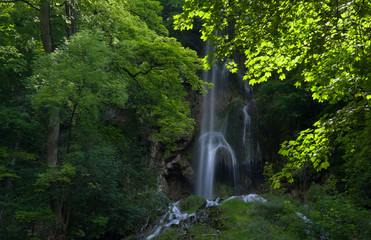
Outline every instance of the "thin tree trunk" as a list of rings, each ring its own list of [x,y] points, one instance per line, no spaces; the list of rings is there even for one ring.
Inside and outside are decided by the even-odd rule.
[[[77,32],[76,23],[75,13],[75,9],[76,5],[74,0],[69,0],[71,1],[67,1],[65,5],[65,11],[67,19],[67,27],[66,25],[67,33],[68,37],[70,37]]]
[[[59,112],[55,112],[50,114],[49,119],[48,129],[47,142],[47,164],[50,166],[56,166],[58,162],[58,146],[60,127],[60,114]]]

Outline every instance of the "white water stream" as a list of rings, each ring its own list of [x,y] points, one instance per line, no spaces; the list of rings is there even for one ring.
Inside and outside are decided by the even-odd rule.
[[[181,212],[178,206],[179,204],[179,200],[178,202],[170,204],[168,211],[165,215],[162,216],[158,225],[154,230],[152,234],[145,238],[148,240],[152,239],[158,235],[163,231],[164,231],[173,225],[179,225],[180,222],[184,220],[192,217],[196,217],[195,213],[190,214],[182,213]]]

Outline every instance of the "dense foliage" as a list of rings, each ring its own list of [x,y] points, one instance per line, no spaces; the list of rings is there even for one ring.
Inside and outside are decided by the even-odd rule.
[[[164,203],[166,197],[156,193],[157,173],[149,169],[148,155],[149,139],[154,139],[170,150],[178,140],[192,132],[194,120],[190,116],[190,108],[186,98],[189,92],[204,92],[204,82],[199,79],[198,72],[203,68],[202,63],[195,52],[182,46],[176,39],[168,37],[168,32],[160,16],[162,8],[159,2],[147,0],[123,1],[0,1],[0,74],[1,80],[0,99],[0,239],[98,239],[104,236],[112,239],[138,230],[139,222],[151,211]]]
[[[371,85],[370,77],[371,51],[371,1],[328,0],[324,1],[207,1],[187,0],[183,8],[184,12],[177,16],[176,24],[178,29],[192,29],[194,18],[199,18],[203,21],[202,38],[213,42],[215,50],[211,55],[226,61],[231,71],[236,72],[238,67],[245,71],[244,79],[249,80],[251,84],[264,82],[270,79],[285,80],[292,72],[296,72],[298,76],[295,81],[295,86],[310,91],[313,99],[332,105],[319,119],[318,115],[313,127],[302,131],[296,139],[284,142],[279,153],[286,159],[286,166],[271,177],[274,189],[286,182],[292,183],[298,172],[310,164],[317,171],[333,166],[333,173],[346,184],[346,188],[352,197],[362,205],[370,207],[370,194],[369,190],[370,176],[370,113],[369,109]]]
[[[201,38],[212,42],[215,50],[204,61],[206,67],[210,67],[209,58],[213,57],[226,62],[231,72],[240,71],[251,84],[262,83],[256,100],[265,119],[274,119],[266,126],[279,127],[284,134],[276,139],[282,140],[279,163],[267,165],[266,174],[274,188],[291,186],[293,182],[305,183],[302,198],[312,203],[308,208],[273,202],[267,206],[256,204],[247,215],[246,204],[227,205],[217,213],[226,214],[229,220],[224,227],[235,224],[240,228],[230,231],[230,236],[255,235],[249,218],[258,217],[254,224],[263,226],[259,236],[278,237],[321,238],[324,231],[328,238],[339,239],[368,238],[369,234],[369,212],[363,208],[370,208],[371,148],[371,120],[369,109],[371,86],[371,2],[359,0],[294,1],[160,0],[94,0],[41,1],[31,0],[0,0],[0,239],[119,239],[138,231],[145,218],[169,199],[157,191],[159,174],[150,169],[150,144],[155,142],[165,154],[175,149],[177,142],[192,133],[195,122],[190,116],[191,111],[187,96],[193,92],[204,93],[205,82],[199,79],[199,73],[204,67],[196,52],[182,46],[184,44],[200,51],[200,42],[189,40],[199,35],[195,32],[177,33],[171,28],[174,21],[178,29],[201,29]],[[324,169],[328,172],[320,180],[335,183],[331,190],[308,182],[308,174]],[[205,202],[199,197],[193,196],[182,204],[189,211],[193,211]],[[303,212],[311,218],[313,231],[309,234],[297,211]]]

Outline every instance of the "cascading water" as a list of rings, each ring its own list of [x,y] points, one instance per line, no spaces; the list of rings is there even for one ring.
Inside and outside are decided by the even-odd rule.
[[[237,103],[239,115],[242,116],[241,120],[235,118],[229,121],[229,115],[225,116],[221,116],[222,111],[215,106],[221,103],[221,98],[228,89],[226,84],[230,75],[227,69],[219,65],[214,65],[208,72],[203,73],[203,80],[213,83],[214,86],[208,90],[208,94],[203,97],[202,104],[201,133],[198,142],[198,153],[196,157],[198,160],[198,164],[196,184],[196,193],[208,199],[214,198],[214,185],[217,178],[224,178],[221,182],[226,181],[234,186],[234,194],[238,194],[238,181],[244,176],[239,176],[240,168],[248,175],[255,171],[256,165],[262,161],[259,144],[257,140],[257,135],[256,118],[250,114],[255,114],[255,101],[253,98],[253,89],[247,82],[243,82],[241,91],[242,99]],[[233,133],[229,132],[233,124],[238,133]],[[211,48],[208,46],[208,52]]]
[[[197,194],[203,196],[207,199],[211,199],[213,196],[213,190],[215,169],[216,163],[217,165],[218,156],[225,156],[219,158],[219,161],[229,161],[224,165],[233,166],[231,170],[233,174],[234,185],[236,185],[237,169],[237,164],[235,156],[233,150],[225,139],[223,133],[216,131],[203,134],[200,138],[201,152],[200,157],[204,160],[200,162],[200,166],[198,176],[198,183]]]
[[[193,213],[191,214],[183,213],[181,212],[178,206],[179,206],[179,200],[178,202],[170,204],[168,208],[168,210],[161,218],[158,224],[153,230],[151,234],[144,239],[149,240],[157,237],[160,233],[165,231],[170,227],[174,225],[178,225],[183,221],[191,218],[195,218],[197,214]],[[147,223],[142,229],[147,226]]]
[[[232,170],[234,185],[236,185],[237,171],[237,161],[233,150],[224,137],[223,124],[221,128],[217,129],[216,124],[215,110],[216,98],[216,91],[224,81],[227,81],[228,74],[228,70],[224,67],[220,69],[217,64],[209,71],[204,73],[203,79],[213,83],[213,88],[209,89],[207,95],[203,97],[202,117],[201,124],[201,133],[199,139],[199,157],[198,155],[199,162],[196,191],[197,194],[203,196],[207,199],[211,199],[213,196],[215,168],[218,160],[221,161],[226,161],[226,165],[231,166]]]

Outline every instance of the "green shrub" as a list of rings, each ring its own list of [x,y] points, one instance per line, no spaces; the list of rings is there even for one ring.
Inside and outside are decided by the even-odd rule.
[[[317,200],[317,202],[309,206],[307,217],[313,221],[313,228],[318,232],[325,233],[329,239],[371,239],[371,213],[367,210],[358,208],[343,197],[339,195],[335,196],[325,196]]]
[[[300,239],[313,239],[316,234],[312,231],[311,226],[312,221],[308,219],[306,215],[302,213],[303,208],[291,203],[289,200],[284,203],[284,208],[282,214],[278,214],[278,224],[277,228],[279,228],[283,231],[290,232],[296,236]]]

